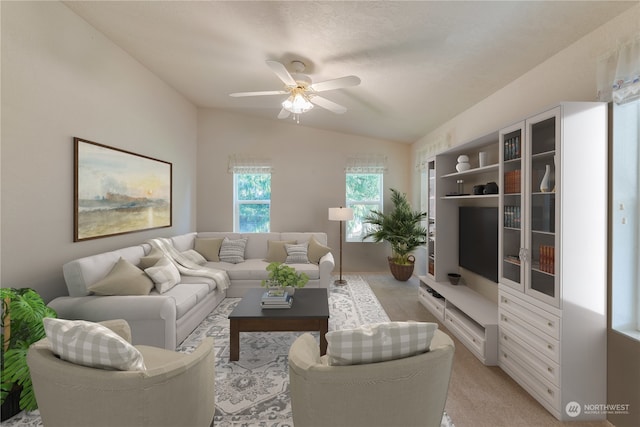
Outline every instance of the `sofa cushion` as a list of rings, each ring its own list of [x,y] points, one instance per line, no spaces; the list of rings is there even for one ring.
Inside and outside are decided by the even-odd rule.
[[[102,279],[90,286],[89,290],[96,295],[148,295],[153,287],[153,282],[142,270],[123,258],[120,258],[107,275]]]
[[[309,240],[308,253],[309,262],[311,262],[315,264],[319,264],[321,258],[331,251],[331,248],[325,245],[320,243],[315,236],[311,236]]]
[[[286,258],[285,263],[290,264],[304,264],[309,263],[308,254],[307,256],[308,245],[306,242],[301,244],[286,244],[285,247],[287,254]]]
[[[284,263],[287,258],[287,253],[285,245],[290,244],[295,244],[297,241],[281,241],[269,240],[267,243],[267,252],[266,261],[270,263],[273,262],[277,262]]]
[[[181,254],[190,261],[198,265],[203,265],[208,261],[202,255],[195,250],[191,249],[184,251]]]
[[[194,247],[197,252],[204,256],[207,261],[211,261],[215,262],[219,261],[219,254],[222,242],[223,242],[224,238],[205,238],[197,237],[195,240],[195,245]]]
[[[365,325],[354,329],[331,331],[325,335],[328,343],[327,352],[329,365],[349,365],[379,362],[413,356],[428,351],[434,334],[438,327],[437,323],[423,322],[387,322],[383,323]]]
[[[150,267],[154,266],[164,255],[158,248],[152,247],[149,253],[145,256],[140,259],[138,266],[143,270]]]
[[[198,233],[194,232],[171,237],[171,241],[174,248],[181,252],[185,251],[189,249],[194,249],[194,241]]]
[[[142,355],[138,350],[115,332],[104,326],[96,323],[80,320],[66,320],[46,317],[43,321],[45,332],[50,343],[52,352],[64,360],[74,363],[95,368],[125,370],[136,370],[141,371],[146,369],[144,363]]]
[[[164,293],[180,282],[180,272],[170,259],[166,257],[163,257],[152,267],[145,269],[145,273],[153,280],[156,290],[160,293]]]
[[[208,286],[209,292],[213,292],[217,287],[217,285],[214,279],[208,277],[198,276],[181,275],[179,284],[204,284]]]
[[[221,262],[225,262],[235,264],[243,262],[245,258],[244,257],[245,249],[247,242],[247,238],[243,238],[232,240],[225,238],[222,243],[219,257]]]

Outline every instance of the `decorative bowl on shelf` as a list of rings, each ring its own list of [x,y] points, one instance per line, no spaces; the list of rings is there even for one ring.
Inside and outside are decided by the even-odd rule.
[[[449,273],[448,276],[449,280],[452,285],[456,285],[459,283],[461,276],[460,274],[454,273]]]

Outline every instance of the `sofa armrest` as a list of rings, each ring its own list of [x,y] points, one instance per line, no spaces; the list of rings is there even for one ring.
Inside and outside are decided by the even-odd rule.
[[[331,283],[332,275],[333,271],[335,267],[335,263],[334,258],[331,252],[329,252],[321,258],[319,262],[319,276],[320,280],[319,287],[328,289]]]
[[[100,322],[107,320],[118,319],[125,319],[131,328],[131,341],[134,345],[142,344],[175,350],[176,346],[176,308],[173,298],[160,295],[155,296],[146,295],[142,296],[96,296],[74,297],[60,297],[51,301],[48,305],[57,312],[58,317],[68,319],[79,319]]]

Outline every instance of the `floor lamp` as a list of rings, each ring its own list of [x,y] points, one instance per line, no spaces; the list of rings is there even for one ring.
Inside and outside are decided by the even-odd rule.
[[[339,208],[329,208],[328,219],[331,221],[339,221],[340,231],[340,258],[339,263],[340,265],[339,270],[340,274],[339,279],[334,281],[334,285],[346,285],[347,281],[342,279],[342,255],[343,233],[343,222],[353,219],[353,208],[337,207]]]

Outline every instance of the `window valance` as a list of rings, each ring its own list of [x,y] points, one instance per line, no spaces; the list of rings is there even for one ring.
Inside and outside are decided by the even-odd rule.
[[[386,156],[379,154],[361,154],[347,159],[347,165],[345,169],[345,173],[385,173],[387,170],[387,160]]]
[[[624,44],[614,51],[609,53],[601,58],[598,62],[597,72],[598,86],[598,100],[607,102],[610,101],[620,104],[640,97],[640,36],[630,42]]]
[[[233,154],[229,156],[228,167],[228,172],[231,173],[257,174],[266,173],[272,173],[273,169],[271,159],[254,155],[238,154]]]

